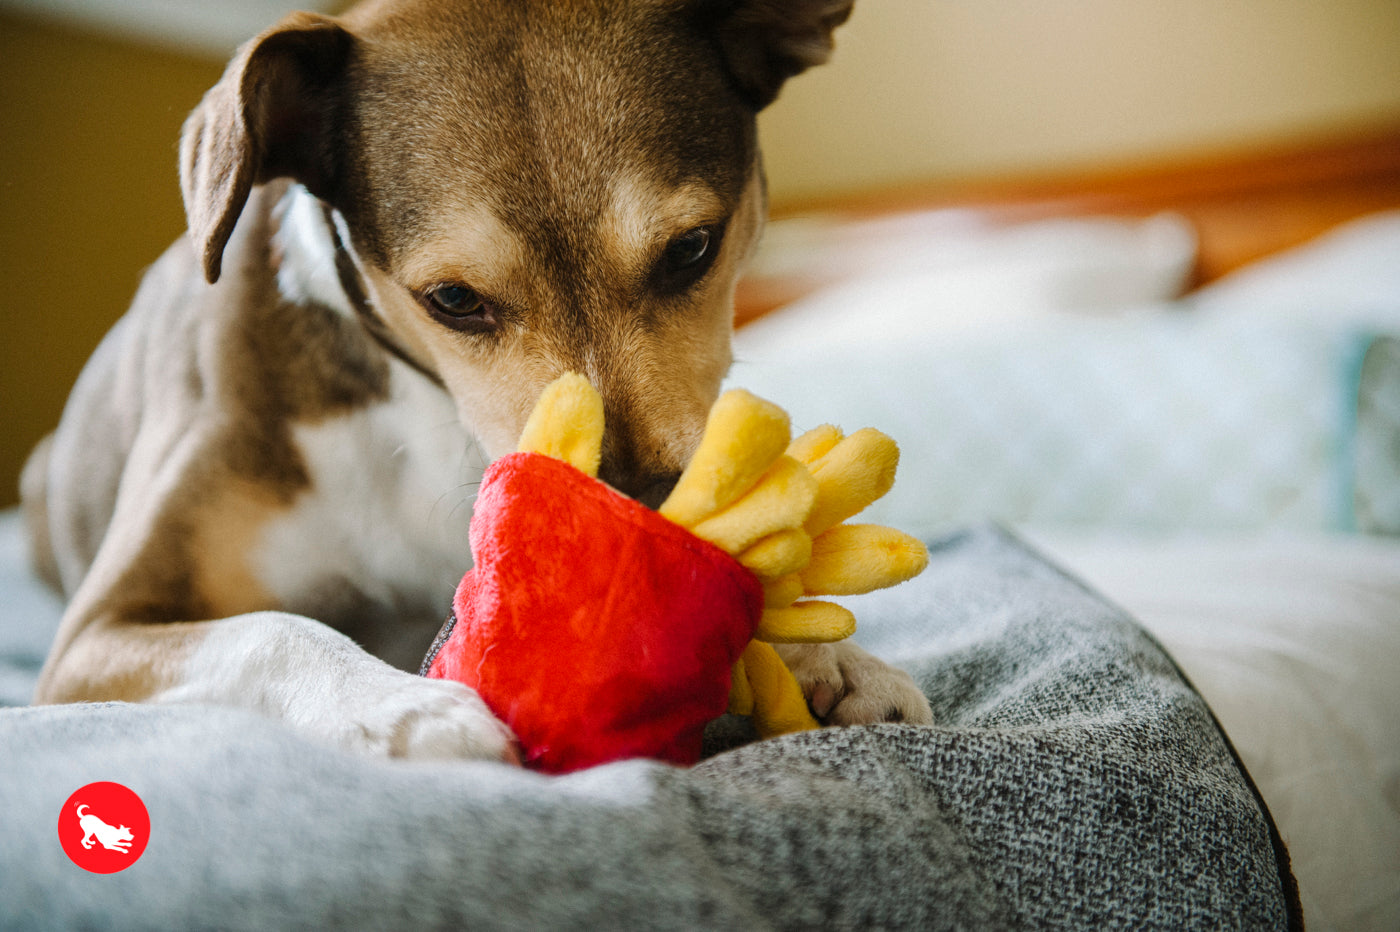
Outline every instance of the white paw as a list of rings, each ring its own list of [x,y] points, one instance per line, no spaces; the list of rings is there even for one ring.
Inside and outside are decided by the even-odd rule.
[[[834,644],[809,644],[776,645],[781,656],[795,675],[813,713],[825,725],[859,725],[896,722],[931,726],[933,718],[928,701],[907,673],[889,665],[853,644],[841,642]]]
[[[187,660],[179,682],[152,699],[165,702],[201,702],[242,706],[281,720],[300,731],[343,748],[375,756],[424,759],[484,759],[520,763],[512,733],[491,712],[475,692],[460,683],[425,678],[399,670],[365,652],[348,637],[306,617],[279,612],[260,612],[211,622],[196,651]]]
[[[476,693],[458,682],[429,679],[388,668],[361,682],[346,707],[330,710],[330,720],[321,722],[333,742],[354,751],[375,756],[423,760],[436,759],[476,759],[520,763],[513,735],[492,713]]]

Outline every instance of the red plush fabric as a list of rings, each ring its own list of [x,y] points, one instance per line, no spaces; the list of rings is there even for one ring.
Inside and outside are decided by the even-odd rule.
[[[456,679],[474,688],[519,738],[527,766],[559,774],[623,758],[648,757],[685,765],[698,761],[704,725],[727,708],[731,667],[755,632],[762,607],[762,590],[755,577],[724,552],[559,460],[522,452],[496,461],[484,476],[470,531],[475,567],[465,575],[454,599],[454,617],[426,667],[427,676]]]

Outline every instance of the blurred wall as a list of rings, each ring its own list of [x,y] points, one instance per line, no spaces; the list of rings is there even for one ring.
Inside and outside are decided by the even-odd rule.
[[[774,204],[816,196],[921,181],[1109,167],[1339,131],[1368,124],[1400,122],[1400,0],[858,0],[853,20],[839,31],[834,63],[795,80],[761,119]],[[223,63],[193,52],[175,52],[34,22],[0,9],[0,278],[5,284],[0,312],[0,506],[16,501],[15,482],[26,451],[57,421],[67,390],[101,335],[126,307],[141,272],[184,227],[176,176],[176,143],[182,118],[220,74]]]
[[[839,31],[832,63],[794,79],[761,121],[774,204],[848,191],[917,182],[1133,166],[1343,132],[1367,125],[1400,123],[1400,0],[857,0],[850,22]]]
[[[142,272],[185,228],[178,184],[176,145],[182,119],[222,72],[222,62],[128,44],[0,13],[0,283],[0,507],[17,501],[17,474],[30,447],[56,424],[69,388],[100,338],[128,305]]]

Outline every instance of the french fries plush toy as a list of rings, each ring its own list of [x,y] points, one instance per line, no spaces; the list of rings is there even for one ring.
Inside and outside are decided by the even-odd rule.
[[[751,716],[761,738],[818,726],[795,679],[771,644],[837,641],[855,632],[855,618],[845,608],[805,596],[855,594],[895,584],[919,573],[928,560],[922,543],[891,528],[843,523],[891,488],[899,454],[892,440],[869,428],[845,437],[834,427],[822,426],[792,441],[786,413],[742,390],[728,391],[714,404],[699,448],[667,501],[655,513],[596,480],[604,428],[602,400],[585,378],[570,373],[546,388],[522,434],[519,452],[496,461],[484,476],[470,530],[474,567],[462,578],[449,618],[423,665],[424,675],[461,681],[475,689],[518,738],[526,766],[557,774],[630,757],[647,757],[689,766],[698,761],[705,724],[727,710]]]

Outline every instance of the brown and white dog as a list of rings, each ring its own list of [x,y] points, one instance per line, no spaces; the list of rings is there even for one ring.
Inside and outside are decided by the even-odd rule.
[[[298,13],[244,46],[184,126],[179,167],[190,230],[149,271],[130,311],[106,338],[77,383],[60,426],[25,467],[24,502],[38,566],[70,601],[35,695],[38,703],[114,700],[231,704],[258,711],[341,746],[389,756],[512,758],[512,736],[464,686],[413,676],[465,567],[470,502],[484,462],[511,450],[540,389],[566,369],[586,373],[605,398],[607,429],[601,478],[654,504],[691,454],[728,364],[734,283],[760,229],[765,204],[754,117],[790,76],[825,59],[853,0],[372,0],[338,19]],[[787,651],[817,715],[830,724],[931,719],[911,679],[850,645]]]

